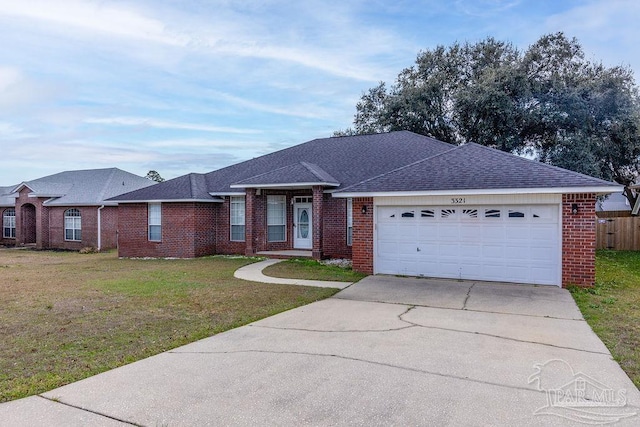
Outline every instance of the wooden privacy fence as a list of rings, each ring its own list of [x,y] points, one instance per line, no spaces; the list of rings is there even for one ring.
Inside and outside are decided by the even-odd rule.
[[[633,217],[627,212],[623,213],[624,216],[615,216],[621,213],[607,212],[599,212],[598,215],[596,229],[596,249],[627,250],[640,250],[640,217]]]

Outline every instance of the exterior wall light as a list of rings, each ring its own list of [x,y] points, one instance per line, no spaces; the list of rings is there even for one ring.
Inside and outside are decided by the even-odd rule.
[[[578,203],[573,203],[571,207],[571,213],[575,215],[579,213]]]
[[[368,213],[367,212],[367,205],[363,205],[361,209],[361,213],[364,214]]]

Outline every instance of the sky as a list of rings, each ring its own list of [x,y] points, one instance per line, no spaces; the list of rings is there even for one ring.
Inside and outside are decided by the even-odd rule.
[[[640,72],[640,2],[633,0],[285,0],[100,0],[0,0],[0,186],[8,186],[66,170],[116,167],[142,176],[154,169],[167,180],[191,172],[203,173],[313,139],[326,137],[351,125],[356,104],[363,92],[383,81],[391,83],[402,69],[412,66],[419,51],[457,42],[475,42],[489,36],[510,41],[524,50],[544,34],[560,31],[580,41],[588,59],[602,61],[606,66],[625,65]]]

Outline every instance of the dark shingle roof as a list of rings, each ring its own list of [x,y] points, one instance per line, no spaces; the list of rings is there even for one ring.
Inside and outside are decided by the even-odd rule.
[[[612,187],[613,192],[617,184],[517,156],[473,143],[455,147],[443,153],[430,157],[339,190],[338,192],[355,193],[465,190],[555,188],[590,187]]]
[[[329,186],[338,186],[339,182],[329,174],[317,165],[304,162],[301,162],[280,168],[255,176],[254,176],[232,184],[234,188],[242,187],[259,186],[283,184],[303,184],[314,183],[323,184]]]
[[[165,181],[154,186],[145,188],[115,197],[111,199],[115,201],[156,200],[216,200],[207,192],[205,176],[201,174],[193,173]]]
[[[472,143],[461,146],[455,146],[407,131],[379,134],[327,138],[314,140],[205,174],[191,174],[111,199],[117,201],[180,200],[219,200],[216,195],[242,192],[243,186],[255,186],[321,182],[328,186],[337,185],[337,193],[360,193],[414,191],[483,190],[529,188],[596,188],[610,187],[613,192],[619,188],[616,184],[530,160]]]
[[[244,180],[304,162],[319,168],[316,172],[325,179],[333,179],[342,187],[352,185],[379,174],[434,155],[450,149],[451,145],[431,138],[406,131],[401,131],[383,134],[337,137],[317,139],[214,171],[204,175],[207,190],[211,193],[243,192],[230,186]],[[190,196],[196,192],[190,190],[184,176],[158,184],[152,188],[136,191],[114,198],[115,201],[129,201],[201,199],[201,196]],[[297,168],[291,168],[291,172],[302,171]],[[296,179],[295,173],[290,179]]]

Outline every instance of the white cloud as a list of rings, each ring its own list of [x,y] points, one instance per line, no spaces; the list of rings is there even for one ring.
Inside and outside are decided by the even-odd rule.
[[[191,139],[177,138],[175,139],[169,139],[155,140],[142,144],[147,147],[160,149],[165,148],[170,148],[174,149],[178,147],[182,150],[187,150],[194,149],[198,150],[209,149],[224,149],[245,150],[249,150],[253,151],[269,149],[271,144],[263,141],[243,141],[228,139],[223,140],[205,139]]]
[[[19,69],[14,67],[0,66],[0,111],[14,112],[23,106],[36,103],[40,103],[49,97],[51,90],[41,83],[35,82],[25,77]]]
[[[16,68],[8,67],[0,67],[0,94],[6,91],[12,86],[16,85],[22,78],[21,74]]]
[[[165,129],[173,129],[199,131],[227,133],[240,134],[254,134],[261,133],[261,131],[247,128],[238,128],[219,126],[213,126],[201,124],[167,121],[152,118],[138,117],[107,117],[105,118],[85,118],[84,122],[90,124],[100,124],[122,126],[138,126]]]
[[[236,106],[245,107],[252,110],[287,116],[315,119],[325,118],[330,115],[331,112],[326,109],[311,105],[303,105],[297,104],[289,108],[276,106],[274,103],[265,103],[253,101],[241,97],[226,93],[214,92],[214,96]]]
[[[253,58],[287,62],[341,77],[366,81],[378,81],[381,77],[380,67],[367,62],[364,58],[370,51],[392,53],[403,44],[381,30],[360,25],[348,19],[334,20],[332,30],[326,35],[309,40],[310,35],[304,33],[304,27],[293,28],[292,32],[274,29],[269,21],[273,16],[260,19],[235,12],[232,7],[219,6],[217,13],[209,13],[205,17],[175,11],[175,15],[164,18],[150,16],[151,11],[122,5],[115,5],[103,2],[71,0],[17,2],[13,0],[0,0],[0,16],[34,20],[71,33],[77,32],[108,36],[102,41],[111,44],[118,43],[110,37],[116,37],[160,44],[173,48],[186,49],[206,55]],[[314,14],[314,6],[299,9],[302,22],[328,15]],[[142,51],[137,54],[140,58],[152,58],[153,54]],[[338,45],[343,52],[336,51]],[[131,46],[122,46],[127,50]]]
[[[519,0],[456,0],[455,5],[456,9],[465,14],[480,17],[485,17],[506,11],[507,10],[515,7],[522,2]]]
[[[576,36],[581,43],[589,59],[602,60],[609,66],[624,64],[629,65],[636,71],[640,70],[640,46],[638,42],[640,38],[640,27],[636,19],[640,16],[640,2],[633,0],[611,0],[607,1],[592,1],[547,18],[546,25],[548,31],[563,31],[567,36]]]
[[[0,0],[0,15],[6,15],[21,18],[27,18],[65,27],[73,27],[87,31],[102,33],[110,35],[145,40],[178,46],[187,44],[185,39],[167,31],[165,25],[161,21],[144,16],[131,9],[109,5],[104,2],[73,0],[34,0],[26,1]]]
[[[31,138],[37,136],[36,134],[28,132],[26,130],[16,126],[10,123],[4,122],[0,122],[0,140],[13,140]]]

